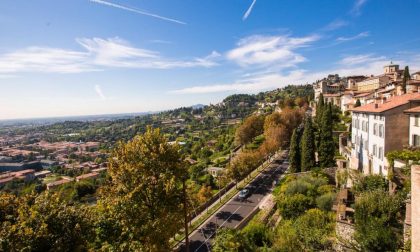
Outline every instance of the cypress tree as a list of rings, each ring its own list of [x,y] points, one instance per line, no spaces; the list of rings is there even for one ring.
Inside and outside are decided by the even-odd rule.
[[[323,168],[334,166],[335,164],[334,158],[335,154],[335,146],[333,138],[332,126],[332,111],[331,104],[329,104],[323,114],[320,127],[320,142],[318,150],[319,165]]]
[[[289,158],[290,168],[290,172],[293,173],[297,172],[301,170],[301,161],[300,138],[299,133],[297,129],[296,128],[293,132],[291,139],[290,148]]]
[[[315,117],[316,124],[319,124],[320,120],[321,120],[323,111],[325,106],[323,94],[321,93],[318,99],[318,101],[316,109],[316,119]]]
[[[361,105],[360,99],[357,99],[354,107],[360,107]]]
[[[404,92],[405,93],[406,93],[406,89],[407,83],[410,79],[409,67],[407,65],[404,70],[403,75],[402,89]]]
[[[301,171],[308,171],[312,169],[314,167],[315,163],[315,140],[314,131],[311,118],[308,117],[305,122],[305,124],[301,142]]]

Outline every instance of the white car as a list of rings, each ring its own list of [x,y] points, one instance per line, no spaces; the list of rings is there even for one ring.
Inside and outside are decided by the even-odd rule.
[[[249,189],[242,189],[239,193],[238,198],[241,200],[243,200],[247,198],[250,192]]]

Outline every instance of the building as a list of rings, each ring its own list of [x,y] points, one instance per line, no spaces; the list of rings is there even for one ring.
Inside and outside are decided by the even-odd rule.
[[[323,94],[324,100],[326,103],[330,103],[337,106],[341,108],[341,96],[343,96],[339,93],[335,93],[331,94]]]
[[[47,185],[47,190],[50,190],[57,187],[70,182],[73,180],[63,178],[63,179],[49,183]]]
[[[386,86],[386,84],[390,81],[390,77],[387,75],[379,75],[381,76],[376,76],[370,77],[366,79],[356,83],[357,89],[359,91],[365,91],[363,92],[372,91]]]
[[[366,76],[348,76],[347,79],[347,89],[350,90],[357,90],[357,86],[356,83],[359,82],[360,82],[367,78]]]
[[[414,93],[393,97],[388,100],[381,100],[376,102],[352,109],[352,146],[350,164],[350,168],[358,170],[366,174],[380,174],[387,175],[388,171],[388,163],[385,157],[386,153],[390,151],[403,149],[403,147],[409,144],[409,138],[407,132],[409,132],[409,119],[404,113],[404,111],[420,106],[420,93]]]
[[[43,170],[45,171],[36,172],[35,175],[36,178],[43,178],[51,174],[51,171],[47,170]]]
[[[225,171],[225,168],[217,167],[210,167],[206,168],[207,172],[213,176],[215,178],[216,178],[220,175]]]
[[[76,177],[76,181],[79,181],[87,179],[93,179],[98,177],[99,175],[100,174],[96,172],[92,172],[90,173],[84,174]]]
[[[419,71],[417,72],[416,72],[411,75],[411,79],[416,80],[420,80],[420,71]]]
[[[414,107],[406,110],[403,112],[409,116],[409,145],[412,146],[416,147],[420,147],[420,106],[418,107]]]
[[[58,161],[50,160],[43,159],[45,160],[41,160],[40,162],[43,169],[49,169],[54,166],[57,166],[58,165]]]

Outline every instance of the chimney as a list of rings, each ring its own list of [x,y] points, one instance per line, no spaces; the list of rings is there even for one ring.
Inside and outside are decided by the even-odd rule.
[[[379,104],[377,103],[375,103],[375,108],[376,110],[379,106]]]
[[[384,104],[386,101],[386,97],[383,97],[381,101],[381,104]]]

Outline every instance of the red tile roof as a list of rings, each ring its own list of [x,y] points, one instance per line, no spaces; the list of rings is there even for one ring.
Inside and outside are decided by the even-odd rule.
[[[391,109],[407,104],[410,100],[413,100],[420,99],[420,93],[414,93],[410,94],[405,94],[400,96],[396,96],[391,98],[387,100],[383,103],[379,103],[377,104],[378,108],[375,108],[375,103],[373,103],[362,106],[352,109],[351,110],[351,111],[356,112],[379,113],[384,112]]]
[[[415,107],[404,111],[404,113],[410,114],[413,113],[420,113],[420,106],[416,107]]]

